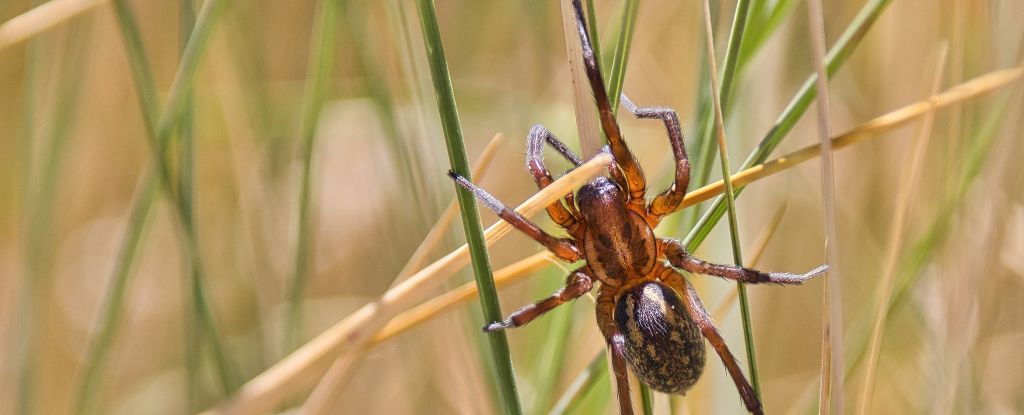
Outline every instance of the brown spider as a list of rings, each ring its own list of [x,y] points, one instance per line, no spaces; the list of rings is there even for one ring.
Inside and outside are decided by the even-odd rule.
[[[763,414],[760,401],[702,304],[695,290],[673,266],[692,273],[713,275],[746,283],[799,284],[824,272],[828,267],[819,267],[806,274],[770,273],[734,266],[709,263],[690,255],[678,240],[655,237],[653,230],[663,217],[679,210],[688,185],[690,168],[677,115],[673,109],[658,107],[637,107],[623,94],[620,102],[638,118],[661,119],[666,126],[676,162],[675,182],[648,205],[645,200],[646,182],[640,167],[624,141],[612,112],[602,78],[588,36],[579,0],[574,0],[573,5],[582,48],[586,73],[598,107],[601,121],[614,161],[609,168],[609,177],[599,177],[580,188],[575,196],[571,193],[545,208],[553,221],[568,232],[570,238],[556,238],[464,178],[450,172],[450,176],[460,185],[471,191],[501,218],[546,247],[560,258],[570,262],[585,260],[586,264],[569,275],[564,288],[547,298],[519,309],[500,322],[494,322],[484,327],[487,332],[525,325],[549,310],[590,292],[595,280],[600,282],[596,305],[596,320],[611,352],[621,414],[632,414],[626,366],[644,383],[661,392],[683,394],[698,380],[704,367],[705,347],[701,335],[709,341],[719,355],[736,386],[747,409],[754,414]],[[532,174],[539,188],[547,187],[554,180],[542,162],[545,142],[575,165],[583,161],[541,125],[535,125],[528,134],[526,167]]]

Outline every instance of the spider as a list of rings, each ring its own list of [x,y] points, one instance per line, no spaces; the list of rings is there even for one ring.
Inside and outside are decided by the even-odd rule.
[[[621,414],[632,415],[626,366],[650,388],[666,393],[685,394],[697,381],[703,370],[706,355],[702,334],[717,352],[738,390],[744,404],[751,413],[763,414],[760,401],[706,310],[693,287],[675,268],[750,283],[800,284],[825,272],[828,267],[822,266],[802,275],[758,271],[741,267],[710,263],[690,255],[679,241],[655,236],[653,230],[663,217],[680,210],[689,181],[690,167],[677,114],[670,108],[637,106],[623,94],[620,101],[636,118],[660,119],[666,127],[676,165],[674,183],[648,203],[645,198],[646,182],[640,166],[624,141],[610,107],[607,92],[590,43],[579,0],[573,0],[575,19],[581,42],[585,71],[596,101],[602,126],[610,144],[603,151],[611,151],[614,161],[608,168],[608,177],[600,176],[545,208],[557,226],[565,229],[569,237],[559,238],[551,235],[463,177],[449,172],[457,184],[473,192],[478,199],[500,217],[569,263],[585,259],[586,264],[569,274],[564,287],[549,297],[518,309],[502,321],[488,324],[482,329],[487,332],[522,326],[558,306],[587,294],[599,282],[596,304],[596,320],[610,350]],[[541,189],[554,181],[543,162],[543,147],[548,144],[577,167],[583,161],[543,126],[535,125],[528,134],[526,167]]]

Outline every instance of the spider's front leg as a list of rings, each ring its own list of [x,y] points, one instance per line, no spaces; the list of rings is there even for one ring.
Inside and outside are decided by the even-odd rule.
[[[756,415],[763,415],[763,409],[759,398],[742,371],[739,364],[729,349],[720,333],[716,328],[693,287],[680,274],[672,272],[663,277],[663,281],[683,297],[683,302],[687,312],[700,329],[702,333],[719,355],[735,385],[747,410]]]
[[[449,175],[457,184],[474,193],[475,196],[502,219],[543,245],[562,259],[570,262],[574,262],[582,258],[582,254],[571,240],[557,238],[545,232],[536,225],[517,212],[507,207],[487,192],[473,184],[464,177],[449,170]]]
[[[523,307],[514,312],[501,322],[494,322],[487,325],[482,329],[488,332],[523,326],[547,312],[561,305],[578,298],[590,291],[593,285],[593,280],[584,269],[576,271],[569,275],[564,286],[549,297],[532,304]]]
[[[606,341],[610,353],[620,411],[620,415],[633,415],[632,405],[628,377],[627,364],[625,358],[625,340],[614,319],[615,303],[615,293],[618,288],[607,285],[602,285],[596,304],[596,319],[600,330]]]
[[[543,149],[546,143],[551,146],[575,166],[582,164],[582,160],[563,143],[556,138],[551,132],[538,123],[530,129],[527,140],[527,158],[526,167],[532,174],[540,190],[551,184],[554,180],[543,161]],[[554,202],[545,208],[549,215],[555,223],[566,230],[575,237],[582,237],[579,219],[570,209],[574,204],[572,192],[564,196],[566,206],[559,200]]]
[[[617,165],[621,170],[624,183],[618,183],[629,192],[629,202],[635,206],[640,207],[645,203],[646,181],[642,169],[634,156],[624,141],[610,104],[607,91],[596,58],[588,32],[580,0],[573,0],[572,5],[574,10],[576,27],[580,38],[585,71],[597,105],[602,128],[607,138],[611,152]]]
[[[731,265],[718,264],[707,262],[690,255],[679,241],[667,238],[660,238],[658,241],[659,249],[673,266],[684,269],[692,273],[710,275],[752,284],[763,283],[785,284],[798,285],[808,280],[824,274],[828,269],[827,265],[820,266],[804,274],[798,274],[771,272],[764,272],[752,269]]]
[[[621,102],[635,117],[643,119],[661,119],[666,127],[676,165],[674,181],[672,185],[652,200],[646,211],[657,220],[664,216],[675,212],[679,210],[686,193],[690,177],[690,165],[685,148],[681,126],[676,112],[672,108],[664,107],[637,107],[625,94],[621,94]]]

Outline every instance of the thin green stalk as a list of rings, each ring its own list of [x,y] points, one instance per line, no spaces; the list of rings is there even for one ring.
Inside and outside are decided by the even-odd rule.
[[[167,163],[167,150],[172,134],[183,111],[197,71],[199,61],[205,49],[213,24],[225,4],[223,0],[208,0],[203,4],[182,56],[162,114],[157,106],[157,93],[133,15],[125,0],[113,0],[115,11],[124,36],[127,51],[149,138],[154,148],[154,168],[158,171],[159,183],[170,198],[183,234],[182,242],[188,265],[193,304],[204,339],[210,342],[222,387],[225,392],[231,392],[238,384],[234,369],[223,348],[203,285],[205,279],[199,252],[197,235],[193,220],[184,207],[174,185],[170,168]]]
[[[146,230],[159,182],[154,168],[150,167],[144,178],[140,182],[127,225],[111,275],[101,308],[99,320],[86,352],[85,365],[77,394],[75,409],[76,414],[83,415],[95,413],[94,406],[99,394],[102,376],[124,308],[124,299],[130,280],[130,273],[139,249],[141,241]]]
[[[380,124],[384,131],[388,146],[395,165],[400,167],[399,176],[402,184],[412,196],[410,202],[425,207],[429,197],[424,193],[427,187],[421,174],[420,159],[409,151],[410,147],[406,143],[396,115],[386,79],[381,75],[386,72],[371,52],[380,47],[379,40],[372,38],[366,26],[370,23],[366,17],[368,13],[363,9],[357,9],[374,3],[369,2],[344,2],[344,13],[354,39],[352,47],[356,54],[355,62],[364,78],[368,94],[381,120]],[[423,230],[429,216],[425,216],[422,221],[413,221]],[[423,216],[431,212],[424,211]],[[407,233],[414,229],[406,229]]]
[[[179,162],[178,193],[181,199],[182,209],[190,219],[194,218],[193,199],[193,169],[194,159],[192,94],[190,92],[185,100],[185,108],[178,126],[180,139],[178,148]],[[200,381],[201,350],[200,346],[201,336],[191,313],[186,312],[184,316],[185,336],[185,362],[187,399],[189,411],[194,413],[200,409],[201,390]],[[180,0],[179,25],[179,38],[180,48],[179,53],[183,53],[194,24],[195,16],[191,0]]]
[[[723,65],[721,79],[721,89],[718,93],[721,107],[723,112],[728,108],[731,108],[731,94],[734,89],[734,81],[736,77],[738,64],[748,18],[748,14],[751,4],[751,0],[738,0],[733,20],[725,58]]]
[[[40,177],[26,200],[26,205],[32,207],[25,210],[27,228],[25,229],[26,273],[20,304],[17,310],[19,333],[25,336],[16,347],[19,382],[17,412],[25,414],[34,412],[37,355],[39,346],[38,327],[45,318],[45,311],[39,308],[50,289],[53,259],[54,211],[62,164],[70,135],[81,90],[81,80],[91,33],[91,19],[74,21],[64,35],[68,41],[63,48],[63,58],[58,61],[56,96],[53,119],[45,123],[51,127],[44,142],[46,146],[38,171]],[[33,125],[25,125],[26,140],[34,136]],[[38,46],[30,48],[30,60],[37,60]],[[26,121],[33,122],[31,116],[26,116]],[[35,100],[27,99],[29,105]],[[31,94],[33,89],[25,89]]]
[[[607,360],[605,352],[601,351],[594,357],[588,365],[573,381],[555,405],[548,413],[551,415],[562,415],[570,413],[575,413],[583,399],[593,389],[595,385],[605,384],[609,381]]]
[[[294,270],[289,289],[287,319],[285,323],[285,346],[288,352],[297,345],[301,337],[302,325],[301,308],[304,290],[309,277],[308,269],[312,249],[310,201],[312,189],[311,169],[313,152],[319,118],[326,98],[328,83],[328,77],[334,66],[334,41],[336,22],[339,17],[338,0],[324,0],[320,3],[318,17],[313,29],[314,39],[310,46],[308,73],[305,89],[300,124],[302,167],[301,186],[298,211],[298,243],[295,256]]]
[[[723,114],[723,107],[726,102],[725,97],[729,95],[732,79],[743,35],[749,3],[747,0],[740,0],[737,8],[727,54],[725,72],[730,74],[729,84],[718,85],[716,60],[714,50],[714,39],[708,0],[705,0],[705,26],[708,62],[710,66],[711,94],[715,120],[714,125],[717,141],[725,191],[730,237],[734,263],[739,266],[744,265],[739,237],[735,202],[731,177],[732,172],[728,154]],[[737,281],[737,287],[750,379],[756,394],[760,397],[760,386],[755,353],[753,330],[745,284]]]
[[[555,392],[565,365],[567,351],[573,326],[573,309],[565,307],[550,311],[546,319],[550,323],[543,342],[540,342],[535,352],[540,357],[536,360],[534,373],[538,374],[535,381],[536,395],[530,413],[539,414],[551,406]],[[561,269],[557,269],[558,275],[548,275],[543,279],[558,282],[565,277]]]
[[[446,146],[452,171],[472,181],[453,90],[441,39],[433,0],[417,0],[425,47],[444,133]],[[502,316],[475,200],[472,194],[459,186],[455,186],[479,295],[484,321],[500,321]],[[486,335],[491,349],[491,363],[495,370],[503,411],[507,415],[518,415],[522,413],[505,331],[499,330]]]
[[[34,383],[33,361],[35,360],[33,350],[35,294],[34,285],[34,270],[29,256],[32,252],[31,243],[32,235],[31,217],[22,214],[20,226],[22,249],[27,260],[23,262],[23,280],[20,284],[17,305],[14,315],[19,316],[14,327],[11,346],[12,354],[10,364],[19,381],[17,392],[17,402],[14,406],[16,413],[23,414],[30,412],[32,387]],[[21,212],[30,212],[34,210],[33,174],[34,170],[33,162],[35,130],[35,110],[38,79],[38,68],[45,67],[42,57],[40,41],[34,39],[29,41],[26,48],[25,75],[23,86],[23,110],[22,125],[20,133],[22,173],[21,192]]]
[[[642,411],[644,415],[653,415],[654,411],[653,394],[649,387],[645,384],[641,382],[640,385],[641,386],[640,390],[642,407]]]
[[[741,78],[753,56],[776,30],[784,17],[788,16],[796,2],[792,0],[781,0],[773,4],[771,9],[766,9],[766,0],[755,0],[752,6],[738,3],[728,43],[728,49],[721,76],[724,93],[721,97],[724,118],[728,119],[733,110],[732,101],[737,92],[735,80]],[[710,95],[704,94],[705,88],[700,88],[696,130],[699,134],[695,142],[693,153],[697,155],[691,185],[696,188],[708,183],[713,163],[713,112],[711,106]],[[703,73],[699,85],[706,85],[709,81],[706,69]],[[696,222],[699,211],[694,208],[690,223]]]
[[[636,24],[639,6],[639,0],[625,0],[623,7],[619,29],[611,62],[607,71],[607,77],[605,81],[607,85],[608,95],[613,113],[617,113],[622,92],[628,57]],[[595,36],[591,42],[595,45],[599,43]]]
[[[817,75],[811,74],[755,150],[748,157],[739,169],[742,170],[765,161],[806,111],[816,94],[815,81]],[[834,75],[856,48],[860,41],[888,4],[890,0],[870,0],[861,10],[826,56],[826,68],[829,76]],[[718,196],[684,240],[687,249],[693,250],[702,242],[725,213],[724,196]],[[737,197],[744,187],[740,187],[734,190]]]
[[[757,19],[752,19],[749,15],[759,16],[765,5],[766,1],[755,1],[754,6],[754,14],[750,12],[751,4],[749,0],[740,0],[737,5],[733,20],[721,76],[722,86],[719,96],[724,117],[728,117],[732,109],[732,98],[735,94],[735,80],[750,60],[750,56],[762,45],[768,34],[773,33],[776,26]],[[714,112],[712,108],[711,92],[704,88],[700,88],[697,118],[699,120],[696,130],[700,133],[695,143],[696,166],[690,186],[701,186],[707,184],[713,163],[714,131]],[[698,221],[699,209],[692,209],[685,222],[686,227],[691,227]],[[709,65],[704,64],[700,85],[708,85],[710,78]],[[748,31],[762,35],[753,37],[752,41],[743,42]],[[774,14],[781,9],[785,1],[775,4],[772,10]],[[745,297],[745,289],[741,289],[744,293],[741,297]]]

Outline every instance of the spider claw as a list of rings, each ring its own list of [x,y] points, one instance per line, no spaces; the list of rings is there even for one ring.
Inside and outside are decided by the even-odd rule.
[[[511,325],[506,321],[499,322],[493,322],[483,327],[484,332],[488,333],[505,329]]]
[[[814,278],[820,276],[824,274],[831,268],[827,265],[822,265],[804,274],[805,279],[809,279]]]
[[[767,282],[782,284],[800,285],[809,280],[822,275],[829,269],[828,265],[822,265],[802,275],[787,273],[769,273]]]

